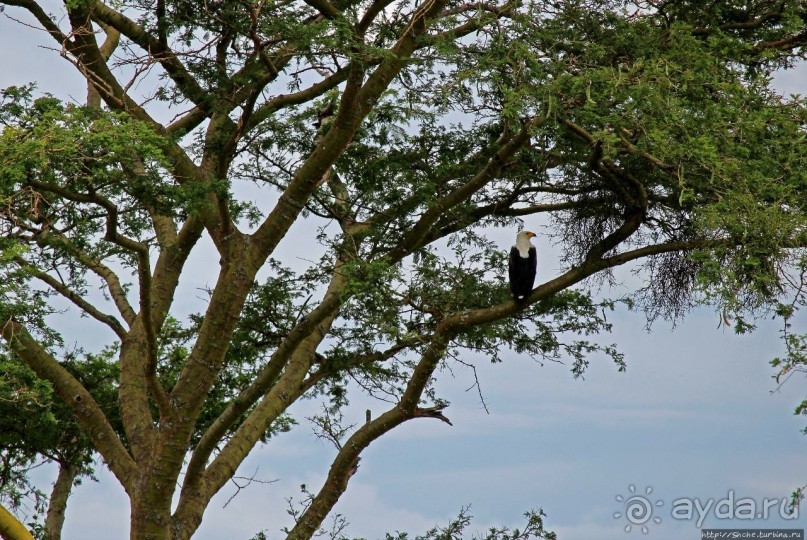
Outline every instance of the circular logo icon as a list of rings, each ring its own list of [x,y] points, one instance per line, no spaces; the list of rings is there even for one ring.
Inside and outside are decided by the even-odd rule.
[[[624,528],[626,533],[631,532],[633,526],[641,526],[642,533],[646,534],[649,530],[647,524],[652,521],[653,523],[660,524],[662,520],[660,516],[654,516],[654,507],[659,507],[663,505],[663,501],[658,500],[653,504],[649,498],[652,492],[652,487],[647,487],[644,495],[637,495],[635,485],[628,485],[630,495],[624,496],[620,495],[616,495],[616,500],[622,504],[622,511],[613,513],[616,520],[623,517],[629,522]]]

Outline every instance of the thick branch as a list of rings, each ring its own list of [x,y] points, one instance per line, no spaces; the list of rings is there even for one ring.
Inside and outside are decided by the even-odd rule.
[[[210,498],[222,487],[229,477],[225,471],[231,475],[246,456],[251,448],[281,412],[306,390],[303,380],[313,361],[316,349],[329,331],[341,304],[341,298],[348,281],[342,270],[347,261],[356,256],[357,246],[347,241],[343,253],[336,259],[331,280],[320,305],[290,332],[249,387],[240,393],[206,431],[193,453],[186,472],[186,483],[183,487],[183,498],[189,491]],[[218,455],[205,474],[204,490],[195,487],[210,455],[226,433],[247,410],[264,395],[269,392],[242,424],[233,438]],[[282,371],[284,376],[274,385]]]
[[[363,70],[353,62],[337,115],[331,128],[297,172],[273,210],[254,234],[255,256],[263,260],[274,250],[304,207],[320,180],[352,139],[361,122],[371,110],[393,79],[402,69],[417,46],[417,39],[426,32],[429,21],[443,8],[444,0],[430,0],[418,8],[401,37],[385,59],[373,72],[364,84],[360,86]]]
[[[75,416],[85,431],[91,438],[96,449],[100,452],[109,468],[129,493],[133,487],[133,481],[137,473],[136,465],[101,409],[89,392],[35,340],[22,325],[12,319],[4,322],[0,332],[11,350],[29,367],[36,372],[39,377],[52,383],[56,391]]]
[[[68,499],[79,470],[76,464],[60,464],[59,471],[49,499],[47,513],[45,521],[45,531],[47,540],[61,540],[61,534],[63,526]]]
[[[162,249],[176,240],[177,228],[174,222],[174,217],[173,213],[164,212],[158,209],[151,200],[143,200],[142,202],[152,221],[152,225],[159,245]],[[124,172],[132,184],[136,185],[140,184],[147,175],[146,166],[142,158],[134,156],[132,164],[121,163]]]
[[[106,37],[103,43],[99,48],[100,56],[106,61],[108,61],[119,43],[121,35],[119,31],[104,24],[105,23],[97,22],[104,32]],[[87,106],[99,109],[101,102],[101,97],[97,90],[91,82],[87,80]]]
[[[178,415],[187,418],[196,418],[223,364],[229,343],[229,338],[235,330],[239,317],[252,286],[259,266],[251,264],[244,254],[250,243],[238,233],[234,233],[227,244],[231,250],[222,259],[222,264],[216,284],[195,344],[183,369],[170,395],[170,399]],[[187,445],[193,429],[193,422],[184,422],[176,425],[171,437],[173,445],[182,446]],[[173,455],[181,461],[185,452]]]
[[[253,236],[254,240],[252,254],[261,264],[275,248],[302,211],[311,195],[319,185],[321,179],[346,147],[352,138],[361,120],[356,113],[358,88],[364,73],[359,67],[354,65],[350,69],[346,87],[341,98],[340,112],[331,129],[319,142],[291,180],[275,206]]]
[[[241,425],[214,460],[203,473],[198,468],[204,465],[204,456],[209,454],[205,448],[197,448],[188,469],[192,474],[186,473],[179,504],[173,518],[176,527],[190,534],[200,525],[202,516],[199,510],[205,508],[214,494],[220,490],[235,473],[238,467],[267,429],[268,425],[300,397],[306,388],[301,384],[312,361],[302,355],[296,355],[295,359],[286,366],[282,376]],[[219,443],[210,437],[208,442]]]
[[[328,19],[332,19],[341,17],[342,13],[327,0],[304,0],[307,4],[317,10],[323,16]]]
[[[798,34],[780,40],[762,43],[758,44],[755,48],[759,51],[763,51],[769,49],[774,49],[791,50],[797,47],[807,45],[807,31],[803,31]]]
[[[167,394],[157,377],[156,371],[158,362],[157,353],[157,331],[155,327],[152,310],[152,278],[148,254],[146,251],[145,255],[140,256],[138,268],[140,293],[140,312],[138,320],[143,327],[146,352],[145,358],[146,362],[145,371],[149,389],[156,401],[162,418],[167,418],[170,414],[171,408]]]
[[[177,235],[162,247],[153,272],[151,297],[153,302],[152,315],[153,325],[157,328],[161,328],[171,306],[181,274],[188,257],[204,231],[204,226],[199,216],[192,215],[185,221]]]
[[[104,280],[114,302],[125,322],[129,325],[133,325],[136,318],[134,310],[128,301],[125,290],[121,284],[118,276],[112,269],[105,265],[100,261],[85,254],[80,254],[77,258],[91,270]]]
[[[150,34],[134,21],[100,1],[91,3],[92,17],[117,30],[139,46],[147,53],[159,62],[183,94],[196,105],[205,105],[208,101],[208,94],[188,71],[173,51],[167,47],[165,42],[157,37]]]

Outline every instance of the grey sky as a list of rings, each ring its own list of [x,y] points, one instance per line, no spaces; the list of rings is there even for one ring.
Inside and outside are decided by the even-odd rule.
[[[617,343],[626,356],[628,371],[621,374],[607,358],[594,357],[584,380],[572,380],[568,365],[538,363],[510,353],[502,364],[492,365],[485,358],[468,357],[477,367],[490,414],[484,413],[468,370],[444,374],[439,387],[453,404],[446,412],[455,425],[426,420],[405,425],[369,448],[336,511],[344,514],[351,523],[350,534],[374,539],[396,529],[419,533],[446,521],[468,504],[477,532],[494,525],[521,525],[524,510],[544,507],[548,525],[563,540],[616,539],[643,536],[636,530],[625,534],[626,521],[612,516],[624,510],[614,496],[628,496],[631,484],[642,494],[647,486],[654,488],[650,498],[664,503],[657,511],[663,522],[650,525],[653,540],[676,540],[699,537],[694,523],[670,518],[671,500],[682,497],[723,498],[733,489],[738,497],[781,498],[806,481],[807,449],[800,431],[807,421],[791,414],[803,395],[804,379],[798,375],[778,391],[767,361],[783,352],[775,322],[763,321],[755,334],[739,337],[720,325],[719,315],[708,309],[695,310],[677,329],[659,321],[648,334],[642,315],[621,310],[610,315],[615,331],[601,340]],[[301,483],[318,490],[335,451],[315,438],[305,422],[267,447],[256,449],[238,473],[277,483],[250,485],[226,508],[221,507],[236,489],[229,485],[213,502],[195,539],[248,538],[262,528],[277,537],[281,526],[288,525],[285,497],[299,497]],[[20,10],[7,7],[0,19],[0,50],[6,51],[0,72],[0,88],[37,80],[40,91],[81,102],[85,87],[72,66],[58,55],[46,34],[14,23],[7,16],[20,16]],[[86,482],[76,490],[68,507],[64,538],[84,540],[122,538],[128,535],[128,503],[122,490],[105,470],[99,470],[99,483]],[[541,241],[539,282],[552,278],[558,270],[557,253]],[[777,85],[785,93],[804,92],[805,68],[779,75]],[[361,422],[367,407],[379,410],[379,405],[358,397],[348,410],[353,422]],[[764,520],[753,525],[766,528],[784,525],[805,528],[806,515],[793,522]],[[490,234],[507,250],[516,231],[494,231]],[[707,526],[733,528],[748,526],[740,520],[710,520]],[[61,321],[78,329],[76,339],[92,339],[89,331],[79,329],[87,319]],[[195,273],[187,285],[188,292],[212,277]],[[312,413],[307,401],[291,411],[300,417]],[[52,468],[39,473],[43,488],[52,481]],[[295,233],[280,248],[293,256]]]

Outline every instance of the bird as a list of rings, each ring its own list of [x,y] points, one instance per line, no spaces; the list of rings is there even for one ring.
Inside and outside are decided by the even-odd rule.
[[[518,303],[524,303],[532,289],[536,275],[537,261],[537,252],[535,246],[531,242],[531,238],[537,237],[535,233],[528,231],[520,231],[516,237],[516,243],[512,246],[509,257],[509,280],[511,292],[514,300]]]

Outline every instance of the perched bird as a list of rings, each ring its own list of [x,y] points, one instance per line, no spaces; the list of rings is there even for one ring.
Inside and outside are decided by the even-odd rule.
[[[509,279],[511,292],[514,300],[519,303],[525,302],[529,294],[532,290],[536,275],[537,261],[537,254],[536,249],[532,244],[530,239],[537,235],[528,231],[522,231],[517,234],[515,245],[511,248],[509,259]]]

